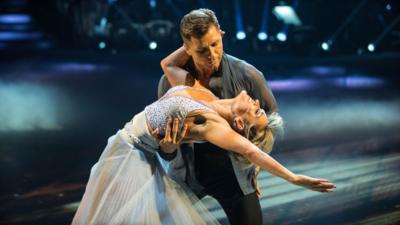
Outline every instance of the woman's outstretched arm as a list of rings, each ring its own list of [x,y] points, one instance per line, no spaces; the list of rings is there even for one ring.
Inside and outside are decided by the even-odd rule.
[[[192,128],[191,132],[197,133],[198,137],[210,142],[226,150],[232,151],[242,155],[247,158],[252,162],[258,165],[274,175],[282,178],[292,183],[315,191],[324,192],[329,192],[336,186],[325,179],[318,179],[296,174],[286,168],[270,156],[261,150],[247,139],[242,136],[233,130],[225,120],[215,114],[213,115],[207,115],[208,118],[206,124],[198,127]]]
[[[188,72],[184,69],[182,67],[187,63],[190,58],[190,57],[186,52],[184,47],[182,46],[172,53],[163,59],[160,64],[162,69],[171,85],[171,86],[184,85],[185,85]]]

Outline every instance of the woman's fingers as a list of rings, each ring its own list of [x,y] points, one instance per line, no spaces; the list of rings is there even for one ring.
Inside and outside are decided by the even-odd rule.
[[[313,190],[321,192],[330,192],[334,191],[332,189],[336,188],[336,185],[332,183],[321,183],[319,184],[315,184],[310,188]]]
[[[321,183],[317,185],[318,187],[327,188],[336,188],[336,185],[332,183]]]
[[[315,184],[318,184],[324,182],[330,182],[326,179],[312,178],[313,180],[311,181]]]
[[[323,192],[332,192],[332,189],[337,187],[336,186],[334,183],[330,183],[327,179],[319,179],[306,176],[302,175],[299,175],[300,179],[299,184],[304,187],[310,189],[314,191]]]
[[[330,189],[316,188],[312,190],[324,193],[329,193],[334,191]]]

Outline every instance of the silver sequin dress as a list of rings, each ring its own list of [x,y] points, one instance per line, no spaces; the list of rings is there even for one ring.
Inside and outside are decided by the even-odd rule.
[[[199,201],[191,191],[175,182],[166,175],[157,152],[159,146],[149,132],[146,120],[150,123],[152,128],[161,127],[161,132],[165,131],[166,116],[177,116],[184,119],[192,110],[211,110],[206,106],[190,98],[179,96],[169,96],[174,92],[184,89],[184,85],[173,88],[162,98],[145,108],[145,110],[138,114],[120,130],[108,139],[108,143],[96,164],[92,167],[84,195],[72,222],[73,225],[159,225],[163,224],[170,225],[208,225],[219,224]]]
[[[164,96],[157,101],[149,105],[145,109],[145,113],[150,124],[153,129],[160,127],[161,129],[159,134],[164,135],[165,131],[167,116],[176,117],[183,121],[190,112],[196,110],[204,110],[213,111],[212,109],[198,101],[184,96],[170,96],[174,93],[190,87],[184,86],[175,86],[170,89]]]

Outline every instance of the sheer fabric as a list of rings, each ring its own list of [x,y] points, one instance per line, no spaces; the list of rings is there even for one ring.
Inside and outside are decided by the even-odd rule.
[[[143,115],[135,117],[130,127],[134,130],[132,134],[123,129],[113,136],[109,138],[108,143],[99,160],[92,168],[86,190],[72,223],[74,225],[99,225],[103,224],[112,225],[159,225],[163,224],[170,225],[199,225],[203,224],[212,225],[219,223],[187,188],[179,185],[166,175],[154,149],[149,149],[148,146],[153,144],[140,142],[140,135],[132,139],[132,135],[135,135],[135,125],[142,133],[145,122],[144,112]]]

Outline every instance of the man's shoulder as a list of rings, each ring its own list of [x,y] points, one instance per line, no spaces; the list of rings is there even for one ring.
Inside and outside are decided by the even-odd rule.
[[[253,81],[259,81],[261,77],[262,78],[264,77],[263,73],[256,68],[256,67],[249,63],[244,60],[238,58],[228,54],[225,54],[225,55],[227,59],[230,63],[230,65],[232,65],[239,71],[241,71],[242,78]]]
[[[238,58],[234,56],[224,53],[226,57],[230,62],[230,63],[239,67],[245,71],[243,72],[250,73],[261,73],[256,67],[244,60]]]
[[[232,64],[234,64],[242,66],[248,64],[247,62],[243,60],[229,54],[225,53],[224,54],[225,56],[228,61]]]

